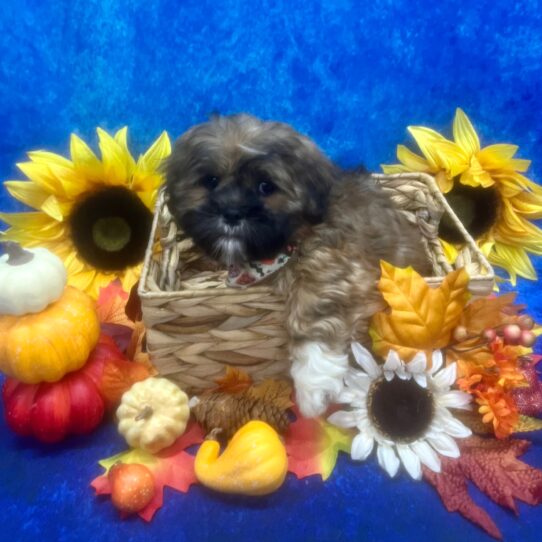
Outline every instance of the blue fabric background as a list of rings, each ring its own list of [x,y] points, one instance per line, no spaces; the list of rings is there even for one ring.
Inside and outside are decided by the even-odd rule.
[[[530,177],[542,182],[542,7],[540,1],[414,2],[407,0],[363,2],[348,0],[321,2],[286,0],[219,1],[203,0],[12,0],[3,3],[0,18],[0,179],[20,178],[13,164],[23,159],[25,151],[40,148],[67,153],[69,132],[74,131],[94,143],[97,124],[112,130],[128,124],[133,148],[140,152],[165,128],[174,137],[215,110],[224,113],[247,111],[266,118],[286,121],[312,136],[330,156],[347,166],[363,161],[371,170],[394,161],[396,144],[408,141],[405,126],[418,123],[449,130],[456,105],[463,107],[483,135],[483,143],[510,142],[520,144],[522,157],[534,159]],[[332,478],[325,485],[315,478],[298,481],[290,476],[284,488],[270,497],[255,500],[223,498],[196,486],[186,495],[166,491],[166,504],[149,526],[134,518],[122,523],[108,501],[94,498],[87,483],[100,472],[96,461],[125,448],[111,423],[88,438],[72,439],[61,446],[45,447],[14,437],[0,421],[0,539],[13,541],[130,540],[222,541],[331,540],[485,540],[490,538],[457,515],[446,512],[431,486],[412,482],[404,475],[392,481],[372,462],[356,466],[343,456]],[[520,519],[503,511],[473,490],[474,497],[490,511],[508,540],[540,540],[542,510],[520,505]],[[519,282],[520,297],[542,321],[542,304],[536,283]],[[538,434],[525,460],[542,468],[542,436]],[[19,208],[2,190],[0,204],[2,211]]]

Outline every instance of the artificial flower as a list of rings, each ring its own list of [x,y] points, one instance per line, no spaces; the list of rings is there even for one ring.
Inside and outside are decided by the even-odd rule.
[[[71,160],[50,152],[40,151],[28,152],[29,161],[18,164],[18,168],[29,178],[25,181],[6,181],[5,186],[12,196],[36,211],[10,214],[0,213],[0,218],[11,227],[0,235],[0,240],[14,240],[27,247],[42,246],[51,250],[63,259],[67,269],[69,284],[85,291],[96,298],[101,288],[118,278],[127,292],[137,280],[149,237],[155,200],[162,178],[159,167],[163,159],[171,153],[171,144],[165,131],[136,162],[127,147],[127,128],[120,129],[113,137],[99,127],[97,131],[101,156],[100,160],[82,139],[72,133],[70,144]]]
[[[496,387],[481,391],[476,391],[476,401],[479,406],[478,411],[482,418],[483,423],[492,424],[494,433],[497,438],[505,438],[512,434],[519,419],[519,413],[514,399],[512,395],[507,393],[500,387]]]
[[[349,410],[341,410],[334,413],[328,418],[331,423],[344,428],[357,428],[358,432],[352,442],[351,457],[356,460],[366,460],[375,446],[379,464],[393,478],[402,464],[413,479],[420,480],[422,476],[422,464],[434,472],[440,472],[441,463],[438,454],[456,459],[461,453],[454,439],[468,437],[472,432],[451,414],[449,408],[468,409],[472,398],[464,392],[450,389],[456,379],[456,364],[443,368],[443,355],[439,350],[432,352],[430,369],[425,354],[420,352],[406,365],[394,350],[390,350],[383,367],[377,364],[370,352],[357,343],[353,343],[352,352],[362,371],[351,369],[345,378],[345,387],[339,397],[339,402],[349,405]]]
[[[397,157],[401,164],[382,166],[384,172],[389,174],[414,171],[426,172],[434,175],[440,188],[459,218],[492,264],[507,270],[514,285],[517,275],[536,281],[536,273],[527,253],[542,254],[542,231],[530,221],[542,217],[542,188],[522,175],[529,167],[531,161],[514,158],[519,147],[508,144],[496,144],[481,148],[479,138],[466,114],[458,107],[453,124],[454,141],[450,141],[434,130],[419,126],[412,126],[408,128],[424,156],[419,156],[403,145],[397,146]],[[446,256],[454,262],[464,240],[452,222],[445,216],[442,220],[439,231]]]

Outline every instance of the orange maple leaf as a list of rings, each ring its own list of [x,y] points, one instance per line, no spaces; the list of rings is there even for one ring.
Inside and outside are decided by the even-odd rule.
[[[447,274],[440,286],[432,289],[419,274],[411,267],[404,269],[395,267],[385,262],[381,262],[381,276],[378,287],[390,309],[376,313],[373,317],[369,331],[373,342],[373,351],[384,357],[390,349],[396,350],[404,361],[409,361],[419,351],[424,351],[428,354],[433,350],[445,347],[450,341],[451,333],[458,323],[462,312],[470,296],[467,289],[469,278],[467,273],[463,268]]]
[[[125,309],[128,298],[128,293],[124,291],[119,280],[112,281],[106,288],[101,288],[96,306],[99,319],[102,324],[112,324],[125,326],[133,329],[134,323],[126,316]]]
[[[220,392],[234,394],[239,393],[250,387],[253,382],[249,374],[240,369],[229,366],[227,366],[225,375],[223,377],[216,379],[217,386],[211,390],[213,393]]]

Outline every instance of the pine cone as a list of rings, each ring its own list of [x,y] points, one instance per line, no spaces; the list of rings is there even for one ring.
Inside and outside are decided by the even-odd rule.
[[[267,423],[280,433],[284,433],[290,422],[287,410],[292,404],[284,400],[284,390],[278,393],[276,385],[263,385],[249,388],[239,394],[217,393],[205,394],[199,397],[196,405],[192,408],[192,412],[197,420],[207,432],[217,429],[221,429],[220,437],[225,440],[229,439],[237,430],[251,420],[260,420]]]

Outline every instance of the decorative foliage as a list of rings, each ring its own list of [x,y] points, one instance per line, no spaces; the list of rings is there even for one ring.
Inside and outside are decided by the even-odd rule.
[[[451,206],[492,263],[505,269],[515,285],[517,275],[533,280],[537,278],[527,253],[542,254],[542,231],[531,221],[542,217],[542,188],[522,175],[529,167],[531,161],[513,158],[519,147],[508,144],[496,144],[481,149],[479,138],[470,121],[463,111],[457,108],[453,124],[453,142],[427,127],[412,126],[408,128],[422,152],[423,158],[402,145],[397,146],[397,157],[402,164],[382,166],[384,173],[396,173],[412,171],[423,171],[433,174]],[[457,256],[460,240],[454,227],[443,220],[440,231],[446,253],[453,261]]]
[[[72,287],[66,287],[61,298],[39,313],[20,316],[0,315],[0,371],[25,383],[56,382],[69,372],[79,369],[84,365],[91,351],[97,343],[100,331],[93,300],[86,294]]]
[[[501,441],[473,436],[460,442],[461,454],[457,460],[442,459],[442,472],[436,473],[424,467],[424,476],[437,490],[448,511],[457,511],[465,517],[481,527],[495,538],[501,538],[500,531],[488,514],[472,501],[467,491],[467,481],[471,481],[497,504],[518,513],[515,498],[532,505],[542,504],[542,471],[529,466],[516,458],[525,452],[530,444],[524,440],[511,440]]]
[[[252,420],[236,431],[221,455],[219,442],[213,438],[213,433],[203,443],[198,450],[194,464],[196,476],[202,484],[219,492],[249,495],[264,495],[274,492],[283,484],[288,468],[288,462],[284,446],[275,430],[265,422],[257,420]]]
[[[30,161],[18,164],[19,169],[28,177],[29,181],[6,181],[5,186],[12,196],[36,211],[0,215],[1,219],[11,227],[3,234],[3,239],[16,241],[26,247],[44,246],[56,254],[63,260],[68,272],[68,283],[97,298],[100,288],[119,278],[127,292],[137,280],[148,239],[157,191],[163,179],[159,169],[162,160],[172,152],[169,139],[165,131],[136,162],[127,147],[127,128],[120,129],[113,137],[99,127],[97,130],[101,155],[101,161],[82,139],[72,133],[70,144],[71,160],[49,152],[37,151],[28,153]]]
[[[542,357],[538,355],[531,355],[524,365],[523,370],[527,385],[513,390],[512,393],[517,406],[520,413],[530,416],[538,416],[542,414],[542,382],[539,378],[536,367]]]
[[[327,480],[334,470],[339,451],[349,453],[352,444],[353,432],[332,425],[326,421],[318,418],[305,418],[300,415],[299,411],[295,408],[296,420],[291,423],[285,435],[285,445],[288,457],[288,470],[300,479],[313,475],[320,475],[323,481]]]
[[[468,275],[463,269],[455,271],[446,276],[438,288],[431,289],[421,276],[411,268],[403,269],[397,268],[385,262],[381,262],[382,275],[378,287],[391,310],[376,313],[372,319],[370,330],[374,352],[384,357],[391,348],[396,351],[401,359],[408,361],[419,351],[430,352],[435,349],[444,348],[450,341],[451,335],[458,322],[469,297],[467,289]]]
[[[91,485],[95,490],[97,495],[106,495],[111,494],[111,482],[108,476],[109,470],[118,462],[125,464],[140,464],[146,466],[153,474],[155,485],[155,492],[153,498],[147,506],[138,512],[139,516],[146,521],[150,521],[156,512],[163,504],[163,490],[165,486],[181,492],[187,492],[190,486],[197,482],[194,470],[194,457],[185,451],[189,447],[202,442],[203,435],[201,430],[197,424],[191,424],[187,430],[171,447],[154,455],[139,449],[130,450],[101,461],[100,465],[105,469],[105,473],[93,480]]]

